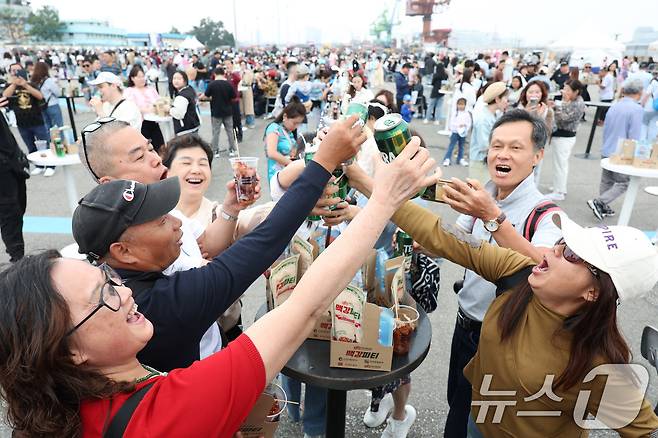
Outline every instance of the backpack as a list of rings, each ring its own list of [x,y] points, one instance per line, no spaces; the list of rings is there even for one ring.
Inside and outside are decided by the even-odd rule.
[[[526,219],[523,226],[523,237],[530,242],[531,242],[539,222],[547,215],[561,210],[559,206],[550,201],[544,201],[539,203]]]

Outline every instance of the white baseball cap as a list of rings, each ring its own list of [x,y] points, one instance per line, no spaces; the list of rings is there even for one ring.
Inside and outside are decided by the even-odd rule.
[[[626,226],[605,226],[586,228],[580,226],[569,218],[564,212],[559,212],[552,215],[552,220],[562,231],[565,242],[579,257],[610,276],[619,296],[620,302],[649,293],[658,281],[658,252],[645,233],[635,228]]]
[[[110,72],[100,72],[98,76],[95,80],[90,81],[89,84],[94,85],[98,85],[104,83],[122,85],[122,82],[120,78],[114,74]]]

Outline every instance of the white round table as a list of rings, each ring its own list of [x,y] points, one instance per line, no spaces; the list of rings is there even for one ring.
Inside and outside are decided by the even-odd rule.
[[[628,165],[618,165],[609,163],[609,158],[604,158],[601,162],[601,168],[614,172],[630,176],[630,180],[629,184],[618,220],[618,225],[628,225],[639,187],[639,182],[641,178],[658,178],[658,169],[651,169],[639,168]]]
[[[66,183],[66,190],[70,211],[73,213],[78,204],[78,196],[74,178],[68,167],[68,166],[80,164],[80,160],[78,154],[68,154],[63,157],[58,157],[49,149],[42,151],[31,152],[27,157],[29,161],[38,166],[54,166],[61,167],[65,177]]]
[[[144,120],[150,121],[158,123],[164,139],[165,143],[174,138],[175,134],[173,122],[173,118],[170,116],[160,116],[153,113],[147,113],[143,115]]]

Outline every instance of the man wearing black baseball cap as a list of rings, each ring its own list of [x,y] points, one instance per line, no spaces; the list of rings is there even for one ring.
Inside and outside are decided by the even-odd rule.
[[[314,158],[260,226],[201,268],[175,272],[167,277],[161,272],[179,256],[182,234],[181,221],[168,213],[178,201],[178,178],[146,184],[128,180],[113,180],[98,186],[82,199],[73,217],[73,233],[80,250],[98,262],[104,262],[116,270],[131,289],[141,312],[155,325],[154,336],[138,356],[140,360],[162,371],[188,366],[200,357],[199,343],[204,333],[228,307],[240,297],[247,289],[280,255],[321,195],[334,169],[355,154],[365,138],[358,127],[353,127],[356,116],[333,125]]]

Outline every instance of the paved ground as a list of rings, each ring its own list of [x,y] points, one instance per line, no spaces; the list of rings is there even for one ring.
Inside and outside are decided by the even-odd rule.
[[[433,330],[433,342],[427,359],[413,374],[413,386],[410,402],[418,410],[418,417],[409,437],[441,437],[447,409],[446,384],[450,344],[456,309],[456,299],[452,289],[453,282],[462,276],[463,269],[446,261],[442,266],[438,310],[430,316]],[[584,202],[597,193],[600,174],[599,160],[585,160],[572,157],[569,180],[569,196],[561,205],[581,225],[594,225],[596,220]],[[69,217],[64,186],[65,182],[62,172],[58,171],[52,178],[37,176],[28,180],[28,206],[26,216]],[[652,294],[621,306],[619,310],[619,319],[624,333],[633,349],[635,362],[647,365],[638,352],[642,328],[647,324],[657,325],[658,288]],[[384,428],[369,430],[363,425],[361,418],[370,398],[365,391],[353,391],[348,395],[347,437],[378,437]],[[641,190],[638,194],[630,225],[646,230],[654,230],[658,225],[657,200]],[[71,234],[25,233],[27,252],[35,252],[48,248],[61,248],[73,242]],[[260,156],[260,174],[266,174],[263,146],[264,121],[258,119],[255,129],[245,131],[241,154]],[[437,127],[415,121],[411,124],[420,132],[430,147],[432,155],[440,162],[447,147],[448,138],[437,134]],[[224,183],[230,178],[227,158],[214,161],[213,171],[214,181],[208,194],[210,199],[223,199]],[[251,286],[245,297],[244,320],[248,325],[264,299],[264,284],[261,278]],[[72,168],[75,176],[78,192],[81,196],[93,187],[93,183],[80,165]],[[584,151],[591,123],[581,123],[574,153]],[[284,418],[278,436],[293,437],[302,435],[298,425],[290,425]],[[550,146],[543,168],[543,184],[549,185],[552,170]],[[445,206],[432,205],[432,209],[446,217],[450,222],[457,215]],[[452,166],[444,171],[445,176],[466,177],[466,169]],[[201,134],[210,139],[210,122],[206,107]],[[655,373],[650,372],[652,378],[648,397],[653,401],[657,400]],[[92,119],[91,114],[80,112],[76,117],[79,128]],[[593,150],[597,151],[601,141],[601,129],[597,129]],[[8,259],[0,242],[0,263],[5,263]],[[622,205],[620,200],[611,206],[618,212]],[[601,433],[594,436],[608,436],[610,433]],[[644,180],[642,188],[651,182]],[[586,117],[591,121],[591,110]],[[606,220],[612,225],[615,220]]]

